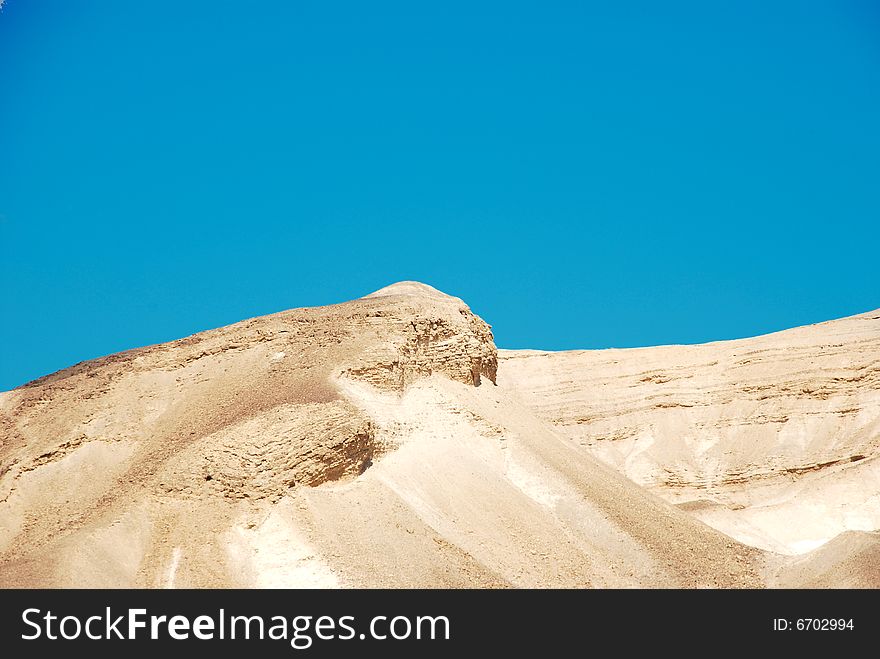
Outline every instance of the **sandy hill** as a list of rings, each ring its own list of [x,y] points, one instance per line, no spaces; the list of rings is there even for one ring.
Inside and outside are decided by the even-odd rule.
[[[843,532],[880,530],[880,399],[880,310],[874,312],[749,339],[696,345],[617,350],[558,352],[502,351],[499,377],[529,408],[558,432],[634,481],[742,542],[781,554],[803,554]]]
[[[417,282],[401,282],[349,303],[272,314],[171,342],[82,363],[0,395],[0,586],[239,586],[714,587],[798,585],[876,585],[878,478],[872,468],[877,451],[879,313],[741,342],[684,348],[551,354],[497,352],[489,327],[461,301]],[[784,530],[785,515],[792,515],[822,531]],[[807,555],[792,555],[836,537]]]

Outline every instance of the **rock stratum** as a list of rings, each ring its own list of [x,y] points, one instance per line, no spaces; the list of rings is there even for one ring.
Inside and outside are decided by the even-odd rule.
[[[0,394],[0,587],[875,587],[880,585],[880,481],[876,458],[880,441],[880,312],[741,341],[682,347],[557,353],[496,350],[490,327],[458,299],[416,282],[401,282],[349,303],[276,313],[167,343],[91,360]]]

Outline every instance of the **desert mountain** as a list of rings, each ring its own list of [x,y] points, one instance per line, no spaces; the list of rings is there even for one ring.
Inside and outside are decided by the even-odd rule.
[[[461,301],[420,283],[404,281],[352,302],[280,313],[79,364],[0,395],[0,586],[209,587],[213,586],[442,587],[718,587],[796,585],[877,585],[880,482],[876,468],[880,403],[880,314],[875,313],[740,342],[638,350],[556,353],[497,351],[489,327]]]

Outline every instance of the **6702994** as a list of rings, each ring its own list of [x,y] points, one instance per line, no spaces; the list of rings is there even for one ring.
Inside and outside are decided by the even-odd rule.
[[[773,621],[773,630],[776,631],[852,631],[854,628],[854,619],[850,618],[799,618],[795,620],[791,620],[783,618],[775,618]]]

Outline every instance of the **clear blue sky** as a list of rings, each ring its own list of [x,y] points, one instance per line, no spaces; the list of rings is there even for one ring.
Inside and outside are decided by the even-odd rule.
[[[292,307],[344,301],[400,279],[418,279],[463,298],[494,327],[499,346],[556,349],[683,343],[747,336],[880,307],[880,10],[873,0],[684,2],[299,2],[8,0],[0,11],[0,271],[3,293],[0,345],[0,390],[79,361]]]

